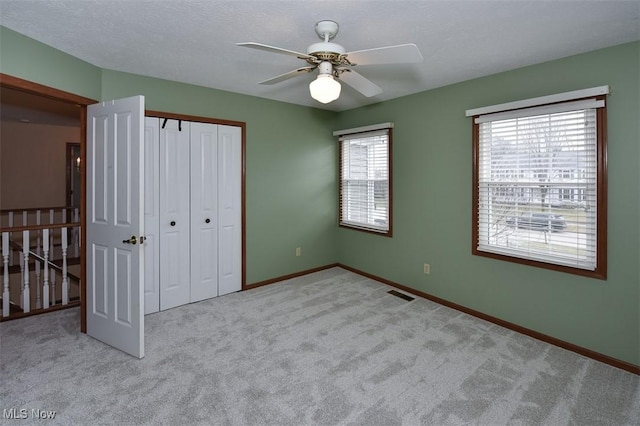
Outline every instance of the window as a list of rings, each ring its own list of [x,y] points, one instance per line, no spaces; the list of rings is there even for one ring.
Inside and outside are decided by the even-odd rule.
[[[601,95],[604,88],[587,89],[600,94],[589,98],[568,100],[523,108],[520,101],[517,109],[498,109],[506,105],[491,107],[495,110],[484,114],[466,113],[474,116],[473,131],[474,135],[473,254],[604,279],[606,275],[606,115],[605,97]]]
[[[334,132],[339,138],[340,155],[339,164],[339,225],[362,230],[392,236],[391,217],[391,134],[392,122],[384,124]]]

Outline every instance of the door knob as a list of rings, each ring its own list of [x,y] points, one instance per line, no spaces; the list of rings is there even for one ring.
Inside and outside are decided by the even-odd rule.
[[[210,219],[208,217],[205,221],[205,223],[208,223],[206,224],[210,223]]]
[[[123,240],[123,243],[127,244],[131,244],[135,245],[137,243],[137,239],[135,235],[130,238],[131,239],[125,240]]]
[[[170,224],[171,226],[175,226],[176,224],[176,222],[175,221],[171,221]]]

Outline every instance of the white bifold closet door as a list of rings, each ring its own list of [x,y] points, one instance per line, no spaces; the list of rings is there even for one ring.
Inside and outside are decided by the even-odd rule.
[[[160,285],[160,310],[164,310],[190,302],[190,198],[189,164],[190,160],[189,149],[190,133],[188,123],[182,123],[180,131],[177,120],[168,120],[163,129],[159,130],[160,166],[159,199],[160,203],[159,218],[160,269],[159,273]]]
[[[148,250],[146,260],[147,276],[155,276],[156,282],[145,281],[145,314],[241,290],[241,131],[239,127],[200,123],[169,120],[162,126],[163,119],[147,118],[148,134],[153,139],[154,129],[158,129],[157,142],[147,140],[147,156],[157,155],[158,168],[156,176],[148,171],[148,186],[158,195],[157,199],[147,200],[146,223],[154,223],[157,234],[153,235],[147,226],[147,238],[157,243],[157,250]],[[157,154],[152,147],[153,143],[157,144]],[[152,201],[157,209],[147,206]]]
[[[190,142],[191,164],[190,174],[191,182],[190,192],[191,200],[191,208],[190,212],[191,230],[190,238],[191,242],[191,302],[218,296],[218,262],[211,261],[218,258],[218,174],[219,170],[218,153],[218,126],[204,123],[191,123],[191,138]]]

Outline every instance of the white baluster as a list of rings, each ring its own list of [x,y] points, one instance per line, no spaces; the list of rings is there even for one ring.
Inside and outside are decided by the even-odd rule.
[[[28,226],[28,212],[25,210],[24,209],[22,216],[22,226]]]
[[[69,284],[67,272],[67,249],[68,245],[67,240],[67,229],[65,226],[62,230],[62,258],[63,262],[62,269],[62,304],[67,306],[68,302],[68,298]]]
[[[2,253],[4,269],[3,280],[3,317],[9,316],[10,310],[9,278],[9,232],[2,232]]]
[[[49,259],[49,229],[44,229],[43,232],[44,264],[44,268],[43,289],[42,291],[43,295],[43,308],[45,309],[49,308],[49,290],[49,265],[48,267]]]
[[[30,312],[30,296],[29,273],[29,268],[28,264],[29,254],[29,231],[24,229],[23,234],[23,243],[24,265],[24,272],[23,301],[23,311],[26,313]]]
[[[66,223],[67,221],[67,210],[68,209],[64,208],[62,210],[62,223]]]

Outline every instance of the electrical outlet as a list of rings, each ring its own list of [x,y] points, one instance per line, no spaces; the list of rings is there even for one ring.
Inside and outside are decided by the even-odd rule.
[[[430,265],[431,264],[425,263],[423,267],[424,274],[425,274],[429,275],[430,273]]]
[[[296,258],[297,257],[301,256],[301,247],[297,247],[295,251]]]

